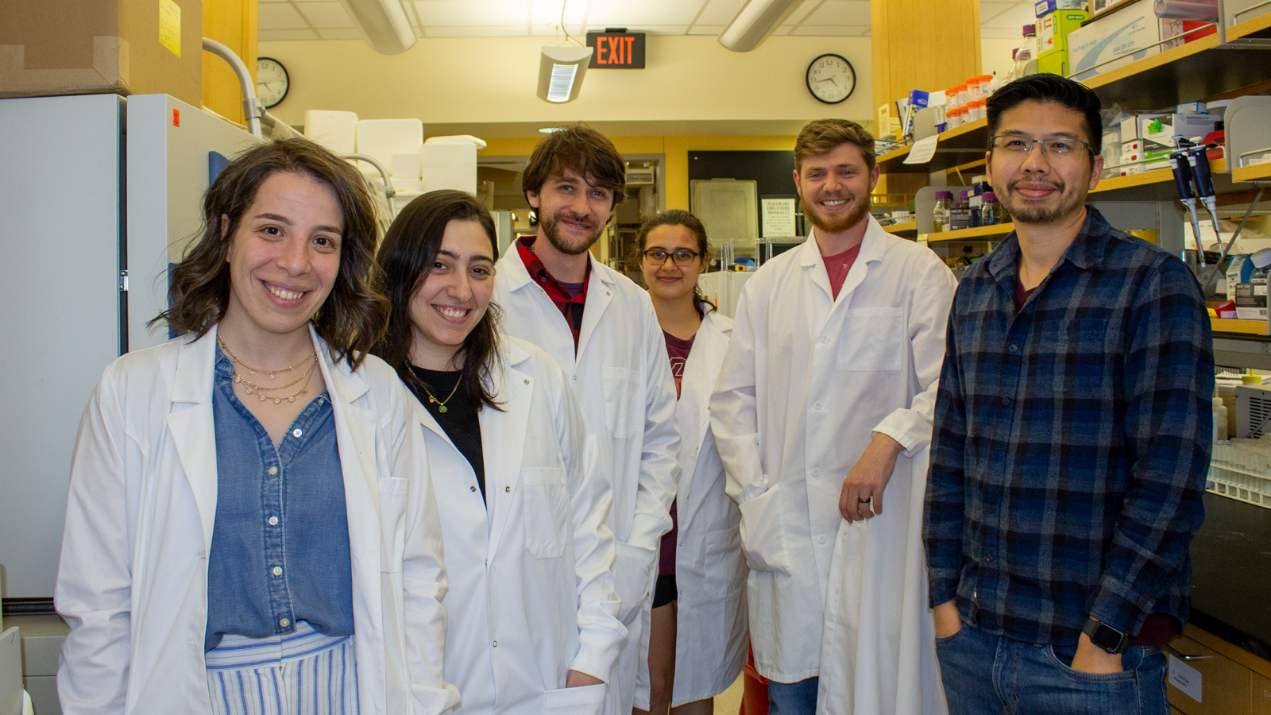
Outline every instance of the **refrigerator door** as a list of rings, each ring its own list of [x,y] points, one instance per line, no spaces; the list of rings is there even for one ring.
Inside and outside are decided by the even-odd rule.
[[[127,201],[127,262],[129,273],[127,347],[129,351],[157,345],[170,337],[166,323],[147,328],[147,323],[167,308],[168,266],[179,262],[186,248],[194,242],[201,228],[203,196],[211,182],[210,156],[213,152],[228,159],[262,142],[238,126],[167,95],[134,95],[127,99],[126,197]]]
[[[0,257],[0,335],[5,349],[0,350],[0,504],[0,562],[5,572],[5,599],[52,598],[62,534],[71,455],[81,413],[104,368],[121,353],[121,271],[123,98],[111,95],[0,99]]]

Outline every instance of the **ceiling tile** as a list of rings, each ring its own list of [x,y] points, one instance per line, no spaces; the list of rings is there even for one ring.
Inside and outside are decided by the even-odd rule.
[[[869,29],[869,25],[822,25],[810,23],[806,23],[794,29],[789,33],[793,36],[811,36],[834,37],[861,36],[862,32]]]
[[[689,25],[645,25],[641,26],[634,26],[629,29],[635,32],[645,32],[649,34],[660,35],[686,35],[689,28]]]
[[[611,26],[626,27],[688,25],[692,23],[702,5],[695,2],[685,2],[685,0],[639,0],[635,2],[628,0],[592,0],[587,19],[589,27]]]
[[[1008,9],[989,20],[982,22],[982,27],[1003,28],[1012,28],[1018,33],[1022,26],[1026,24],[1032,24],[1036,21],[1034,4],[1030,2],[1022,2]]]
[[[685,33],[689,35],[718,35],[725,29],[726,25],[703,25],[699,24],[692,27]]]
[[[309,25],[292,4],[266,4],[258,7],[258,25],[261,30],[309,29]]]
[[[286,2],[289,0],[259,0],[259,2],[264,3],[275,3]]]
[[[459,26],[442,27],[438,26],[426,26],[425,31],[426,36],[433,37],[500,37],[527,36],[527,29],[525,24],[519,25]]]
[[[328,28],[326,29],[319,29],[318,32],[322,39],[332,40],[361,39],[362,37],[360,30],[351,28]]]
[[[304,2],[294,4],[312,26],[319,29],[348,28],[357,28],[340,2]]]
[[[563,0],[530,0],[531,12],[531,23],[536,27],[546,25],[560,25],[563,8],[565,23],[571,28],[584,24],[587,13],[588,5],[587,0],[571,0],[567,2]]]
[[[700,14],[697,19],[697,23],[708,24],[725,25],[729,23],[741,7],[745,4],[745,0],[707,0]]]
[[[868,26],[870,22],[870,9],[868,0],[826,0],[803,21],[804,25],[818,24],[829,25],[843,25]]]
[[[980,5],[980,17],[982,23],[992,19],[1003,12],[1009,10],[1018,4],[1018,2],[1007,2],[988,0],[981,0]]]
[[[808,16],[819,8],[827,0],[804,0],[787,18],[786,23],[793,27],[803,22]]]
[[[773,30],[771,34],[773,36],[785,36],[790,35],[795,26],[793,25],[783,25]]]
[[[529,6],[527,0],[417,0],[415,6],[428,35],[433,35],[432,28],[439,26],[459,27],[504,26],[519,24],[524,28],[529,18]]]
[[[274,41],[309,40],[315,40],[319,39],[318,35],[312,30],[307,29],[303,30],[270,30],[260,29],[258,35],[258,40],[263,42]]]
[[[535,24],[530,29],[532,35],[542,37],[559,36],[563,42],[566,35],[558,28],[558,22],[546,24]],[[566,27],[571,37],[577,38],[580,42],[584,42],[584,36],[587,28],[583,25],[570,23]]]

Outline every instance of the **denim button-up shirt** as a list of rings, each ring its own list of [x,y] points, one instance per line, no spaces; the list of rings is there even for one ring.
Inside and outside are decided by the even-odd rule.
[[[234,393],[233,363],[218,351],[213,399],[217,462],[217,505],[208,568],[208,612],[204,650],[215,648],[225,633],[258,638],[294,632],[296,620],[305,620],[326,636],[353,634],[351,562],[343,481],[330,400],[324,393],[311,401],[294,421],[280,444],[275,445],[270,435]]]
[[[1190,583],[1189,542],[1203,521],[1202,495],[1210,456],[1214,370],[1210,324],[1197,280],[1180,260],[1157,247],[1114,229],[1091,207],[1084,226],[1058,264],[1016,313],[1013,301],[1020,244],[1012,232],[991,255],[973,265],[957,289],[947,331],[947,347],[936,405],[924,524],[932,606],[956,599],[963,619],[986,632],[1033,643],[1074,644],[1088,615],[1128,634],[1137,633],[1147,614],[1162,613],[1187,621]]]

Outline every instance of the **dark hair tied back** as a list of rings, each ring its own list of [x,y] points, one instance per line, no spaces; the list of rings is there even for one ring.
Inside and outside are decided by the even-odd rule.
[[[710,249],[705,226],[698,217],[688,211],[673,209],[655,215],[644,222],[638,231],[638,249],[641,253],[638,260],[644,261],[643,252],[646,248],[648,235],[655,228],[662,226],[681,226],[689,230],[696,240],[701,259],[705,261]],[[715,306],[706,299],[699,285],[694,285],[694,301],[700,314],[704,315],[707,311],[714,310]]]

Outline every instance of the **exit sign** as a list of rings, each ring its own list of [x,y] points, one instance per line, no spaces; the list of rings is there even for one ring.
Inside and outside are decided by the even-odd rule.
[[[617,32],[604,32],[594,31],[586,33],[586,45],[594,49],[588,68],[637,69],[645,69],[645,33]]]

